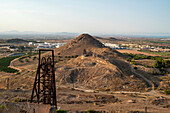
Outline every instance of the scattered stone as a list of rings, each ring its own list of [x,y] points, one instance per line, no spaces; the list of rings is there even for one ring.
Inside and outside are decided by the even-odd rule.
[[[129,100],[126,102],[131,103],[136,103],[136,100]]]

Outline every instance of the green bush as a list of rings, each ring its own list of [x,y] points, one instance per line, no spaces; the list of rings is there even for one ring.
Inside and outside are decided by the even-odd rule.
[[[21,102],[23,101],[19,98],[16,98],[12,101],[17,102]]]
[[[56,113],[67,113],[67,111],[65,110],[60,110],[62,109],[58,110],[57,108]]]
[[[136,65],[134,68],[135,69],[137,69]]]
[[[159,74],[155,71],[150,72],[154,75],[158,75]]]
[[[23,63],[22,59],[18,59],[19,62]]]
[[[170,90],[164,90],[164,92],[166,95],[170,95]]]
[[[21,72],[16,72],[17,75],[21,74],[19,73]]]
[[[75,58],[79,57],[77,56],[79,55],[75,55]]]
[[[25,62],[29,62],[29,60],[27,59],[25,59]]]
[[[27,113],[27,111],[23,109],[20,109],[19,113]]]
[[[131,61],[131,64],[136,65],[136,62],[135,61]]]
[[[157,58],[153,66],[153,67],[158,68],[160,69],[158,70],[160,70],[162,75],[165,75],[163,74],[167,73],[165,69],[163,68],[169,68],[170,66],[170,60],[164,60],[161,58]]]
[[[129,58],[125,59],[130,62],[131,62],[131,59]]]
[[[0,104],[0,108],[4,108],[6,107]]]
[[[38,57],[34,56],[33,59],[34,60]]]
[[[60,58],[62,58],[62,56],[57,56]]]

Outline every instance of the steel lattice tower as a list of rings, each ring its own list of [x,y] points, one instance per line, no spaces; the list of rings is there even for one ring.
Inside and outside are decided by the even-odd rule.
[[[40,49],[39,52],[39,61],[37,70],[34,84],[32,91],[31,100],[32,103],[33,101],[38,103],[43,102],[41,103],[46,104],[55,105],[57,108],[56,95],[56,88],[55,79],[54,62],[54,50],[44,49]],[[41,59],[41,52],[43,51],[47,51],[52,53],[50,57],[50,55],[46,58],[47,57],[42,57]]]

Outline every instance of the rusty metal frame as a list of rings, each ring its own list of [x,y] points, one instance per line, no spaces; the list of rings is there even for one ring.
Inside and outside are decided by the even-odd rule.
[[[57,107],[56,94],[56,88],[55,77],[54,60],[54,50],[50,49],[39,49],[39,59],[38,66],[34,83],[33,90],[32,88],[31,102],[35,102],[39,104],[40,103],[54,105]],[[44,57],[41,58],[41,52],[44,51],[48,51],[52,53],[52,55],[47,57],[48,58]]]

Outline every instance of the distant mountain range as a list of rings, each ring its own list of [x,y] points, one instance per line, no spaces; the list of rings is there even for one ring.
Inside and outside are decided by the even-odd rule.
[[[13,31],[8,31],[0,32],[0,34],[52,34],[65,35],[77,35],[80,33],[76,33],[64,32],[44,32],[30,31],[25,31],[21,32],[16,30],[11,30]]]
[[[73,38],[79,35],[79,33],[75,33],[63,32],[42,32],[28,31],[24,31],[22,32],[14,30],[15,31],[10,31],[0,32],[0,39],[10,39],[14,38],[27,39],[62,39],[60,38],[64,39]]]
[[[11,30],[13,31],[8,31],[0,32],[0,38],[30,38],[28,37],[37,38],[72,38],[77,36],[81,34],[82,33],[66,32],[44,32],[28,31],[23,31],[23,32],[15,30]],[[121,38],[134,37],[138,37],[142,38],[140,37],[149,38],[170,38],[170,33],[114,33],[112,34],[92,33],[90,34],[94,36],[107,37],[112,37]]]

